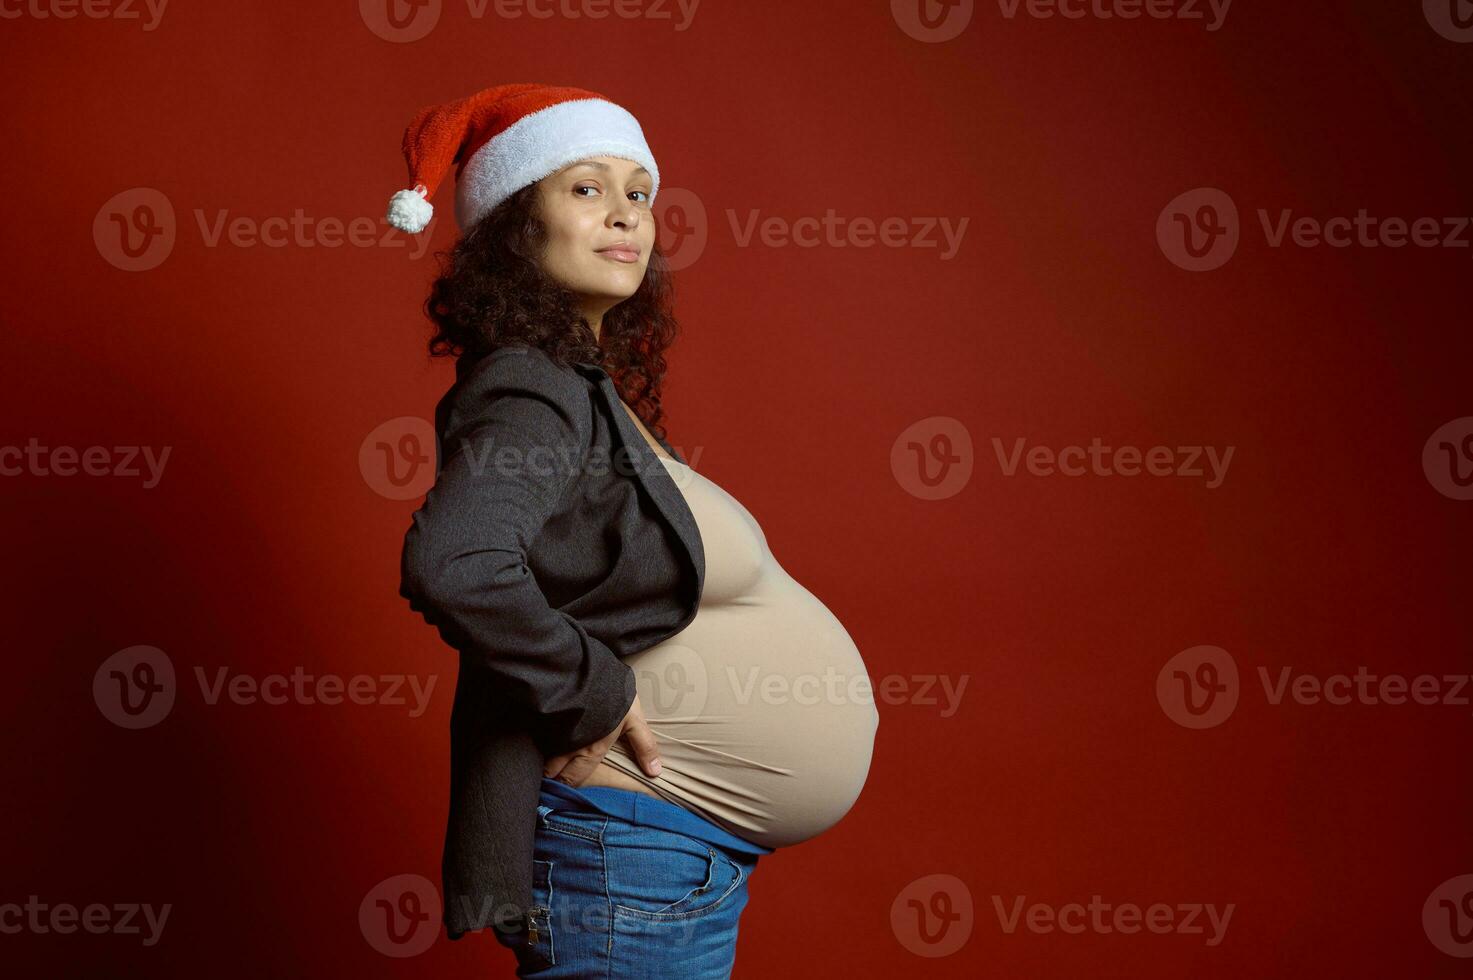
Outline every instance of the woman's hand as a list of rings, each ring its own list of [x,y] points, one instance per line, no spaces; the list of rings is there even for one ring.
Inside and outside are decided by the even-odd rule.
[[[652,778],[657,777],[661,771],[656,738],[644,718],[637,692],[630,708],[620,725],[603,738],[573,752],[550,758],[544,763],[544,776],[557,779],[574,787],[581,785],[595,770],[611,747],[623,736],[627,736],[630,750],[646,774]]]

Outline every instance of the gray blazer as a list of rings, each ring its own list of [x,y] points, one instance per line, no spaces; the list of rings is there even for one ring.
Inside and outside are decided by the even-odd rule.
[[[683,629],[695,617],[706,571],[699,530],[683,496],[621,404],[609,374],[587,362],[564,369],[538,348],[507,345],[485,355],[463,355],[456,364],[457,379],[436,407],[437,477],[407,530],[402,551],[400,593],[460,656],[451,721],[450,805],[442,864],[444,920],[450,940],[492,924],[504,943],[523,935],[532,894],[535,815],[545,759],[594,742],[616,728],[636,696],[633,673],[621,658],[648,648]],[[660,439],[670,456],[686,461]]]

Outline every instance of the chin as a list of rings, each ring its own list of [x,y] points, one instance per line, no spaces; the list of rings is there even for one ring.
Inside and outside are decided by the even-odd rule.
[[[637,284],[631,288],[621,284],[600,283],[596,285],[591,284],[576,291],[583,298],[617,304],[633,296],[637,290]]]
[[[626,299],[635,294],[643,280],[643,270],[638,273],[618,275],[600,284],[603,288],[599,290],[604,295],[622,300]]]

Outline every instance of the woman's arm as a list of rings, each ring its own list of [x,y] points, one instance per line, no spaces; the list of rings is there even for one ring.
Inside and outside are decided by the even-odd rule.
[[[407,531],[402,554],[400,591],[450,645],[487,667],[501,693],[536,719],[534,737],[545,757],[565,754],[599,740],[619,726],[636,696],[632,671],[607,646],[590,635],[576,619],[550,606],[526,563],[527,549],[580,474],[591,423],[589,400],[584,386],[539,354],[511,348],[495,352],[473,368],[454,404],[443,446],[446,461]]]

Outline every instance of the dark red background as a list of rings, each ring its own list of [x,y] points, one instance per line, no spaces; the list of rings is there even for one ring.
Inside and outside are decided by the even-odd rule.
[[[508,81],[539,81],[600,90],[639,116],[668,186],[700,199],[708,244],[676,280],[682,330],[666,388],[670,442],[758,517],[781,564],[839,615],[874,677],[966,677],[961,710],[884,701],[870,780],[851,814],[830,833],[762,861],[741,926],[736,976],[1455,976],[1468,968],[1428,942],[1421,907],[1440,882],[1472,871],[1467,706],[1269,704],[1255,672],[1467,674],[1470,503],[1440,495],[1421,470],[1422,444],[1443,423],[1471,414],[1470,248],[1267,246],[1255,215],[1469,216],[1473,48],[1431,31],[1418,1],[1310,4],[1237,1],[1215,33],[1198,21],[1007,18],[984,2],[955,41],[925,44],[901,31],[886,3],[705,2],[684,31],[661,19],[475,18],[450,2],[429,37],[403,45],[376,37],[353,4],[175,3],[154,31],[117,19],[0,21],[5,123],[2,445],[173,447],[163,481],[15,474],[1,482],[11,622],[0,815],[0,902],[173,904],[161,943],[144,949],[136,936],[0,934],[9,976],[510,976],[512,956],[483,935],[400,960],[374,951],[358,928],[359,901],[389,875],[440,875],[454,656],[397,596],[399,545],[416,502],[387,500],[358,471],[359,445],[386,419],[429,415],[453,371],[426,359],[421,305],[434,265],[403,247],[206,246],[194,215],[372,219],[406,179],[398,140],[415,109]],[[250,674],[436,674],[435,698],[420,719],[389,705],[206,705],[192,681],[195,666]],[[1236,446],[1227,480],[1002,475],[992,438],[1041,445]],[[991,896],[1060,905],[1098,895],[1108,902],[1236,904],[1224,942],[1186,935],[1004,932]],[[969,219],[959,254],[945,262],[936,247],[738,246],[727,213],[796,220],[833,211],[844,218]],[[93,674],[110,654],[138,643],[166,650],[182,677],[178,704],[162,724],[130,732],[108,722],[90,696]],[[1155,699],[1155,675],[1174,654],[1202,643],[1223,647],[1243,672],[1242,700],[1230,721],[1202,732],[1174,724]],[[1170,200],[1194,187],[1221,187],[1242,212],[1243,244],[1218,271],[1183,272],[1157,248],[1155,222]],[[92,234],[99,208],[129,187],[155,188],[174,204],[179,238],[167,260],[145,273],[116,269]],[[890,469],[897,436],[932,415],[957,419],[972,437],[973,477],[946,500],[918,500]],[[916,878],[953,874],[972,896],[971,936],[949,957],[920,957],[892,925],[891,907]],[[432,246],[453,242],[447,183]]]

